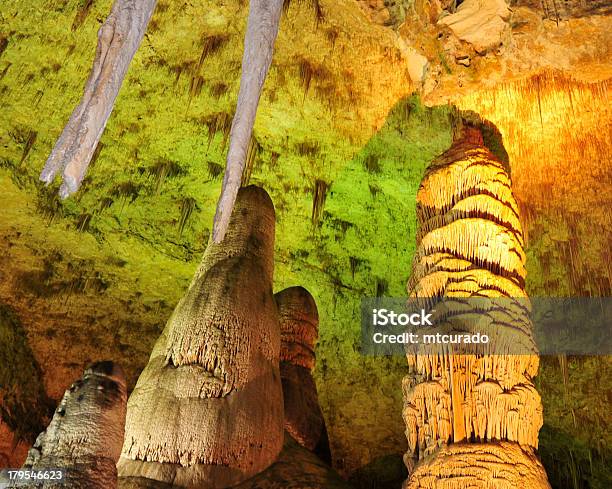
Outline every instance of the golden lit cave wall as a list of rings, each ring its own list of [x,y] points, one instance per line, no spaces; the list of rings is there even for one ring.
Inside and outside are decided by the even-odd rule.
[[[576,295],[606,296],[611,292],[610,249],[611,236],[612,174],[610,162],[612,153],[612,111],[609,101],[609,81],[591,84],[574,81],[556,72],[547,72],[521,81],[504,84],[494,89],[479,91],[461,98],[457,104],[462,109],[471,110],[494,123],[503,135],[503,142],[510,159],[513,188],[520,210],[527,240],[528,266],[531,278],[528,284],[529,294]]]

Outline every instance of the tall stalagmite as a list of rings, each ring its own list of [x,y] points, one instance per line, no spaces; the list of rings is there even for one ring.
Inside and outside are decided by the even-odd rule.
[[[30,483],[25,487],[79,489],[112,489],[117,487],[117,474],[116,463],[119,458],[123,441],[127,396],[126,385],[122,369],[111,362],[98,362],[85,370],[83,377],[72,385],[65,393],[47,429],[39,435],[24,464],[24,469],[39,469],[60,468],[66,470],[66,479],[61,481],[50,480]]]
[[[528,302],[524,289],[526,271],[522,231],[507,169],[485,146],[479,126],[463,122],[450,149],[433,162],[426,172],[417,196],[417,215],[419,230],[412,277],[408,287],[410,296],[434,303],[443,297],[449,300],[443,317],[437,326],[448,331],[471,331],[477,318],[480,329],[484,326],[491,336],[490,343],[475,353],[459,354],[450,349],[441,349],[418,355],[409,350],[407,355],[410,373],[404,380],[404,416],[409,447],[404,459],[411,475],[404,485],[405,489],[428,488],[463,489],[467,487],[480,488],[549,488],[544,470],[536,455],[538,433],[543,421],[540,397],[532,384],[540,363],[532,336]],[[476,311],[473,302],[465,303],[465,297],[493,298],[495,306],[488,310]]]
[[[279,371],[280,331],[277,308],[272,291],[275,215],[272,201],[264,190],[252,186],[240,189],[226,237],[221,244],[209,243],[201,264],[186,294],[177,306],[155,346],[148,364],[140,377],[128,403],[125,441],[118,470],[127,487],[150,487],[147,479],[186,488],[222,488],[237,484],[262,471],[275,461],[283,445],[283,397]],[[135,481],[128,478],[143,478],[142,486],[134,486]]]
[[[313,451],[324,460],[331,463],[331,458],[324,419],[319,404],[316,387],[312,374],[316,362],[314,350],[318,334],[318,325],[319,321],[317,307],[312,295],[302,287],[290,287],[276,294],[275,298],[278,306],[281,332],[280,372],[283,386],[285,421],[285,429],[296,441],[309,450]]]

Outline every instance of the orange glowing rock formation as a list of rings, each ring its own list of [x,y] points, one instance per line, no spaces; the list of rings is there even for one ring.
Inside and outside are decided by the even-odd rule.
[[[461,354],[445,348],[431,350],[425,354],[407,353],[410,374],[404,378],[404,417],[409,448],[404,458],[411,475],[404,488],[503,488],[516,487],[549,488],[546,475],[535,453],[538,443],[538,432],[543,423],[541,402],[532,380],[538,369],[537,350],[531,334],[529,311],[524,290],[525,266],[522,231],[506,167],[485,147],[480,129],[463,123],[452,147],[429,166],[417,196],[417,215],[419,230],[412,277],[408,285],[410,297],[436,303],[436,298],[444,297],[451,300],[437,326],[448,331],[474,331],[475,320],[486,319],[485,326],[491,337],[490,343],[474,354]],[[479,311],[461,299],[466,297],[497,298],[505,297],[505,306]],[[518,343],[524,355],[510,355]]]
[[[317,390],[312,374],[315,364],[314,348],[318,335],[319,318],[316,303],[310,293],[302,287],[290,287],[274,295],[278,305],[281,333],[280,370],[283,388],[285,420],[285,430],[300,444],[330,462],[330,453],[324,419],[319,404]]]

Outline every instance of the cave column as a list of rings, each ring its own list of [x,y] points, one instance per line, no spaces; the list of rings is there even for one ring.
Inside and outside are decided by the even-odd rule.
[[[410,374],[403,381],[404,403],[403,411],[409,448],[404,458],[410,473],[404,489],[431,488],[549,488],[546,474],[536,454],[539,430],[543,422],[541,401],[533,383],[539,361],[529,318],[529,305],[524,288],[526,271],[523,237],[507,167],[486,148],[479,125],[462,122],[451,148],[433,162],[426,172],[417,195],[417,217],[419,229],[412,276],[408,285],[409,296],[432,304],[444,297],[447,310],[437,326],[453,331],[468,331],[475,318],[486,320],[486,327],[492,337],[491,344],[481,350],[465,353],[444,349],[407,353]],[[498,307],[482,312],[465,298],[490,298]]]

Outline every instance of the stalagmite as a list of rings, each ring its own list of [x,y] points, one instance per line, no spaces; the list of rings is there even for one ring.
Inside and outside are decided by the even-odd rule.
[[[125,440],[119,465],[120,487],[163,487],[163,483],[186,488],[222,488],[237,484],[264,470],[276,460],[283,443],[283,397],[279,371],[280,333],[277,308],[272,292],[275,217],[273,204],[264,190],[251,186],[240,189],[226,238],[222,244],[209,243],[201,264],[186,294],[177,306],[155,346],[148,364],[142,373],[128,403]]]
[[[157,0],[115,0],[109,16],[99,29],[97,49],[91,73],[86,85],[80,104],[76,107],[48,159],[40,177],[43,182],[50,184],[58,173],[63,172],[63,183],[60,189],[60,196],[64,198],[77,191],[83,179],[101,137],[130,64],[144,36],[147,26],[155,8]]]
[[[463,121],[450,149],[429,166],[417,195],[417,215],[419,230],[412,277],[408,285],[410,297],[440,305],[435,326],[445,332],[474,332],[475,326],[491,335],[490,343],[467,353],[437,347],[417,353],[413,350],[406,353],[411,374],[404,378],[404,417],[409,448],[404,458],[410,473],[404,489],[431,488],[549,488],[546,475],[535,453],[538,443],[538,433],[543,421],[541,401],[532,381],[538,370],[538,358],[529,317],[529,304],[524,290],[525,264],[522,230],[506,167],[485,147],[479,126]],[[485,302],[475,302],[477,297],[491,299],[491,303]]]
[[[315,363],[314,345],[318,337],[318,312],[314,299],[308,291],[302,287],[291,287],[276,294],[275,298],[278,306],[281,332],[280,371],[283,387],[285,422],[285,429],[296,441],[309,450],[313,451],[327,462],[331,462],[330,453],[324,419],[319,404],[316,387],[312,374]]]
[[[251,0],[244,49],[240,87],[235,115],[231,126],[230,139],[224,178],[214,220],[213,241],[218,244],[224,239],[241,182],[261,93],[271,62],[284,0]]]
[[[123,441],[127,395],[124,375],[121,368],[111,362],[99,362],[86,369],[82,378],[74,383],[65,393],[46,431],[40,434],[30,451],[23,468],[37,470],[56,468],[66,470],[66,479],[59,481],[37,481],[21,487],[80,489],[112,489],[117,487],[117,474],[116,463],[119,458]]]

